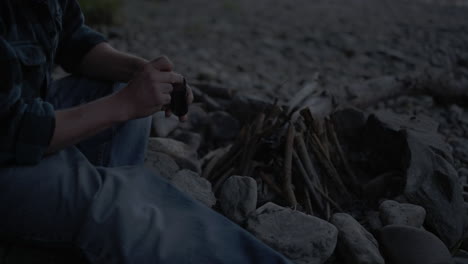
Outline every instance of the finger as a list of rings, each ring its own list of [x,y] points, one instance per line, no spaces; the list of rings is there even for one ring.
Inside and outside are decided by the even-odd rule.
[[[157,58],[150,62],[151,65],[156,69],[160,71],[172,71],[174,67],[173,63],[169,60],[169,58],[165,56],[160,56],[162,57]]]
[[[157,86],[160,92],[164,94],[170,94],[173,90],[173,86],[172,84],[164,83],[161,83],[157,84]]]
[[[187,87],[187,97],[186,95],[187,103],[188,105],[192,104],[192,103],[194,99],[193,93],[190,86],[188,84]]]
[[[165,117],[167,118],[171,117],[172,113],[171,109],[166,109],[165,112]]]
[[[166,83],[170,84],[183,83],[184,77],[180,74],[173,72],[161,72],[155,71],[157,72],[153,72],[152,75],[153,81],[160,83]]]
[[[184,115],[184,116],[179,117],[179,121],[182,122],[186,122],[188,119],[188,115]]]
[[[159,103],[158,101],[157,104],[162,106],[170,104],[171,100],[171,98],[170,94],[161,94],[159,99]]]

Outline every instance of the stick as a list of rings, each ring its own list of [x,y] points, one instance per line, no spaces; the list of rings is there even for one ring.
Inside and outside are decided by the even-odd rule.
[[[298,154],[298,155],[303,163],[305,168],[308,173],[312,178],[312,180],[316,183],[319,188],[322,188],[322,186],[317,172],[314,167],[311,159],[309,154],[307,150],[307,148],[302,135],[297,133],[295,142],[297,142]]]
[[[231,176],[233,175],[234,169],[235,168],[230,168],[227,172],[222,175],[216,183],[213,188],[213,192],[215,193],[219,192],[218,191],[226,180]]]
[[[297,200],[294,193],[292,186],[292,160],[293,154],[294,138],[296,133],[293,124],[289,122],[289,125],[286,143],[285,149],[284,164],[284,188],[288,198],[288,200],[293,209],[297,207]]]
[[[309,215],[313,215],[313,209],[310,194],[308,189],[307,186],[304,186],[305,202],[305,207],[306,211]]]
[[[351,186],[355,191],[358,186],[359,186],[357,178],[353,170],[350,165],[348,160],[344,153],[343,148],[342,150],[341,144],[336,133],[333,123],[330,121],[328,121],[327,124],[329,128],[328,131],[330,132],[331,138],[331,139],[337,150],[339,158],[343,164],[345,170],[351,181]]]
[[[261,171],[260,174],[261,179],[274,191],[279,195],[282,197],[286,200],[287,200],[287,197],[278,185],[265,173]]]
[[[301,175],[302,175],[307,187],[308,187],[310,192],[313,194],[315,194],[315,192],[319,193],[322,197],[330,203],[333,207],[340,212],[344,212],[343,211],[339,205],[335,202],[317,186],[310,180],[306,172],[301,170],[300,169]],[[296,155],[295,154],[295,159],[299,159],[300,158]]]
[[[296,165],[296,167],[299,171],[300,175],[302,176],[303,180],[306,184],[310,191],[309,196],[315,203],[318,207],[318,210],[321,211],[323,210],[323,202],[322,200],[316,193],[313,186],[314,185],[311,180],[309,175],[304,167],[303,162],[302,164],[301,160],[296,151],[293,151],[293,159]]]

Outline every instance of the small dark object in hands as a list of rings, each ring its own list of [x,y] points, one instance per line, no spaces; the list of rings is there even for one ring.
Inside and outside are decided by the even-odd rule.
[[[186,115],[188,111],[188,107],[186,95],[187,91],[187,84],[185,78],[182,84],[173,84],[173,90],[171,94],[171,99],[170,108],[171,110],[175,115],[180,117]]]

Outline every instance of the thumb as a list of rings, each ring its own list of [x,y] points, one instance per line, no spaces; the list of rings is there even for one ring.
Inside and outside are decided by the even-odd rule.
[[[156,69],[160,71],[172,71],[174,67],[173,63],[165,56],[161,56],[161,57],[155,59],[150,62],[151,65]]]

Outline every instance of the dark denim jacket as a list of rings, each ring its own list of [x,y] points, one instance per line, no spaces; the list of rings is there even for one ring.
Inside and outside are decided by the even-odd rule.
[[[76,0],[0,0],[0,165],[13,164],[34,164],[40,161],[52,137],[55,125],[54,109],[51,104],[43,101],[51,84],[51,70],[55,64],[60,64],[66,71],[73,72],[77,67],[86,53],[99,43],[105,41],[104,37],[85,25],[82,13]]]

